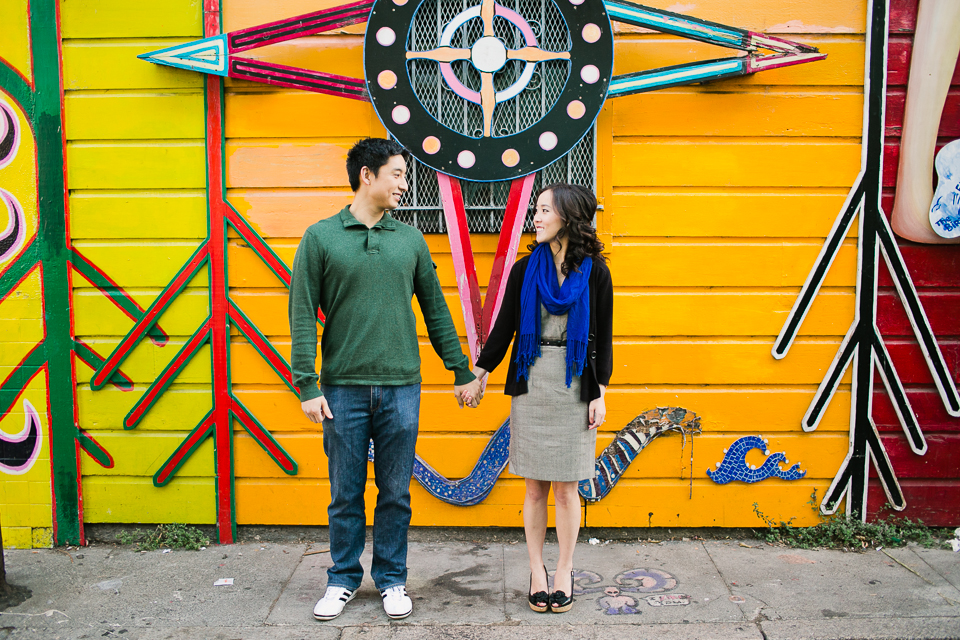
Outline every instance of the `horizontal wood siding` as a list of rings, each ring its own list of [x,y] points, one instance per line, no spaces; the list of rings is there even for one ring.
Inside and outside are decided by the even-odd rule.
[[[860,166],[865,1],[707,0],[688,10],[696,16],[814,44],[829,55],[828,60],[700,86],[679,88],[609,100],[598,122],[599,231],[606,245],[615,286],[615,368],[598,453],[630,419],[655,406],[682,406],[702,416],[703,435],[659,439],[640,455],[608,498],[583,508],[590,526],[757,526],[752,502],[769,516],[808,525],[819,521],[807,502],[827,488],[847,450],[849,376],[845,379],[816,434],[803,433],[799,422],[853,316],[857,239],[848,237],[788,359],[776,361],[769,351]],[[135,55],[201,37],[200,0],[140,3],[101,0],[103,19],[64,6],[64,62],[71,231],[76,247],[146,307],[206,236],[203,94],[201,75],[140,62]],[[122,368],[135,384],[134,391],[89,390],[90,369],[77,367],[79,420],[115,457],[113,470],[83,460],[85,517],[88,522],[215,521],[213,451],[207,442],[166,488],[153,488],[151,476],[210,407],[210,349],[205,346],[135,430],[123,431],[123,418],[209,312],[206,270],[202,270],[160,321],[171,340],[161,347],[145,339]],[[343,160],[356,138],[385,134],[369,103],[229,80],[225,100],[226,195],[289,265],[304,228],[350,202]],[[320,430],[303,416],[298,401],[236,329],[232,330],[231,371],[235,392],[299,463],[299,474],[287,477],[241,429],[235,439],[237,521],[241,524],[325,524],[329,487]],[[938,405],[910,330],[887,279],[879,302],[882,330],[931,444],[925,459],[903,451],[893,411],[882,392],[877,394],[875,416],[912,504],[926,501],[934,486],[955,491],[958,426]],[[431,466],[451,478],[467,476],[489,438],[509,415],[509,401],[501,393],[504,370],[494,372],[491,391],[478,411],[459,410],[451,394],[452,378],[435,355],[419,322],[424,387],[418,452]],[[286,357],[290,347],[285,288],[236,236],[227,249],[232,298]],[[904,246],[904,252],[953,372],[960,371],[956,255],[952,248]],[[487,500],[473,508],[455,508],[430,496],[414,482],[414,525],[521,526],[522,480],[505,473]],[[808,472],[802,480],[716,485],[706,475],[733,440],[759,434]],[[360,77],[363,73],[361,24],[327,36],[306,38],[250,52],[264,60]],[[617,74],[733,53],[715,47],[630,29],[617,29]],[[79,275],[73,280],[76,333],[99,353],[108,355],[132,322]],[[225,0],[224,29],[233,30],[303,13],[336,2]],[[447,237],[427,236],[456,325],[465,338]],[[891,44],[891,76],[904,78],[911,36],[906,25]],[[481,283],[490,273],[497,237],[473,237]],[[889,115],[895,120],[899,93],[891,89]],[[765,457],[754,450],[746,460],[759,466]],[[369,485],[368,518],[376,489]],[[958,109],[952,92],[947,112]],[[673,2],[647,0],[666,9]]]
[[[70,230],[76,248],[146,308],[206,234],[204,106],[202,75],[153,65],[136,58],[138,54],[202,37],[201,0],[125,2],[118,0],[97,0],[94,7],[89,3],[61,3],[65,133]],[[210,350],[185,370],[177,384],[187,384],[187,403],[174,393],[164,397],[149,417],[158,419],[149,429],[123,430],[122,419],[166,363],[207,314],[206,275],[189,294],[175,303],[159,324],[172,327],[170,342],[162,348],[146,339],[122,370],[138,381],[133,392],[122,392],[109,385],[104,391],[90,392],[91,369],[77,364],[79,422],[112,455],[115,465],[108,470],[81,455],[85,522],[128,523],[184,522],[213,524],[216,516],[212,442],[208,440],[192,456],[169,487],[155,488],[151,477],[209,409]],[[75,333],[105,357],[131,327],[132,321],[80,274],[73,276]],[[106,414],[91,407],[110,408]]]
[[[901,430],[897,429],[884,438],[884,444],[900,480],[908,506],[902,515],[932,524],[948,526],[956,523],[960,500],[960,449],[957,442],[958,420],[945,415],[928,370],[910,330],[906,315],[889,278],[885,264],[881,264],[881,291],[878,307],[878,326],[885,335],[895,334],[901,336],[898,347],[912,355],[896,358],[895,364],[908,388],[915,412],[920,419],[928,445],[928,453],[921,457],[913,454]],[[955,378],[960,370],[955,351],[960,329],[954,309],[960,297],[960,280],[956,266],[960,256],[955,245],[923,245],[898,238],[899,245],[946,356]],[[893,2],[888,57],[888,85],[886,106],[883,207],[888,217],[893,210],[905,101],[918,4],[915,0]],[[939,126],[937,152],[945,143],[960,137],[960,64],[958,60]],[[877,479],[872,479],[869,495],[869,506],[874,518],[886,501]],[[878,391],[874,401],[875,411],[893,414],[892,406],[886,394]],[[876,388],[884,389],[878,378]]]

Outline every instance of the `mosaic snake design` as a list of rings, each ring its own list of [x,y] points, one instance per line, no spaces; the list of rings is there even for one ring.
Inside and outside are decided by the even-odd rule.
[[[578,488],[581,496],[588,501],[598,501],[608,494],[636,456],[656,438],[672,432],[697,434],[701,432],[700,419],[696,414],[680,407],[665,407],[646,411],[630,421],[596,459],[596,474],[593,479],[581,481]],[[470,474],[460,480],[450,480],[435,470],[417,454],[414,465],[414,478],[431,494],[442,501],[459,506],[471,506],[482,502],[492,490],[497,480],[507,466],[509,450],[510,428],[508,419],[498,429],[489,441]],[[374,453],[371,442],[368,456],[372,461]]]

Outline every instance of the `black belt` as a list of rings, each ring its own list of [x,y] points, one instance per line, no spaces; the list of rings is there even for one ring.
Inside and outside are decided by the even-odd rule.
[[[566,340],[556,340],[540,339],[540,346],[564,347],[568,344]]]

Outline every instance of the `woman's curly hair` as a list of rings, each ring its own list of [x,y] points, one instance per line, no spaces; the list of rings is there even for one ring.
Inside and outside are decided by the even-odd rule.
[[[586,256],[606,262],[606,257],[602,254],[604,246],[597,236],[593,223],[593,219],[597,209],[597,200],[592,191],[581,186],[564,183],[556,183],[544,187],[537,193],[535,201],[539,199],[540,195],[548,191],[552,192],[554,208],[565,224],[558,234],[558,239],[568,235],[568,243],[565,258],[560,271],[565,275],[573,271],[579,271],[579,266]],[[526,247],[532,251],[539,244],[535,240]]]

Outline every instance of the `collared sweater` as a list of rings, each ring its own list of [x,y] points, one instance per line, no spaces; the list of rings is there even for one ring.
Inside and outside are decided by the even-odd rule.
[[[396,386],[420,383],[420,356],[412,298],[417,296],[431,344],[447,368],[455,373],[455,384],[465,384],[475,379],[451,318],[425,239],[419,231],[385,214],[371,229],[357,220],[346,206],[339,214],[311,225],[303,236],[294,258],[288,307],[292,340],[291,359],[294,386],[299,387],[301,402],[321,396],[318,381],[331,385],[373,385]],[[316,372],[318,309],[326,316],[321,343],[321,373]]]

